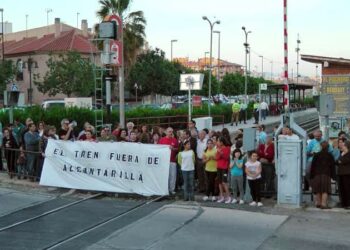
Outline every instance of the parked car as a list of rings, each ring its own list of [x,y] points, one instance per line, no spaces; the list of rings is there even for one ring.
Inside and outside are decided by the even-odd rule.
[[[44,109],[46,109],[54,107],[60,107],[64,108],[65,106],[65,101],[62,99],[58,99],[60,100],[47,100],[43,101],[41,107]]]

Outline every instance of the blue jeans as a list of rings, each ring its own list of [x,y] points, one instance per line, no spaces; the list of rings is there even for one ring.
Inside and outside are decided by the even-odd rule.
[[[27,159],[27,163],[26,166],[28,174],[30,178],[34,178],[36,173],[37,165],[36,167],[37,163],[37,155],[31,153],[27,153],[26,155]]]
[[[184,200],[194,200],[194,170],[190,170],[192,171],[182,171],[184,183]]]

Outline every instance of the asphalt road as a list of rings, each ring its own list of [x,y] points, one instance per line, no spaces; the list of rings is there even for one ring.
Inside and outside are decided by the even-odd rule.
[[[91,199],[87,199],[90,194],[64,196],[50,193],[44,194],[27,191],[19,191],[0,188],[0,249],[126,249],[264,249],[350,249],[350,214],[347,210],[335,209],[324,211],[312,208],[302,209],[287,209],[274,207],[267,202],[264,208],[250,207],[246,205],[219,204],[208,202],[187,202],[171,200],[165,200],[154,202],[150,200],[118,198],[101,196]]]

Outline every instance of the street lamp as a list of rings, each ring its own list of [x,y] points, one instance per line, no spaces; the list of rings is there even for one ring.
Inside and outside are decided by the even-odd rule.
[[[47,31],[49,34],[49,13],[53,11],[53,10],[48,8],[47,10],[46,8],[47,22]]]
[[[27,14],[25,15],[26,19],[26,39],[28,36],[28,16],[30,15]]]
[[[179,41],[177,39],[173,39],[172,41],[171,39],[171,63],[173,60],[173,43]]]
[[[204,52],[204,65],[203,69],[205,70],[207,66],[207,54],[208,56],[209,52]]]
[[[203,16],[202,19],[208,21],[208,22],[210,26],[210,50],[209,67],[209,91],[208,96],[209,100],[208,105],[208,112],[209,118],[211,115],[210,109],[211,103],[210,104],[211,97],[211,85],[212,67],[212,42],[213,28],[215,24],[220,24],[220,21],[218,20],[214,21],[216,22],[212,22],[205,16]]]
[[[246,107],[248,104],[247,90],[248,78],[247,62],[248,52],[249,45],[248,42],[248,34],[253,32],[250,31],[246,31],[246,29],[243,25],[242,30],[244,31],[245,35],[245,41],[244,45],[245,49],[245,89],[244,93],[245,97],[245,101]],[[247,120],[247,107],[245,110],[245,117]]]
[[[77,28],[79,28],[79,17],[80,13],[78,12],[76,13],[77,17]]]
[[[299,82],[299,54],[300,50],[299,45],[301,42],[299,38],[299,34],[298,33],[297,46],[296,50],[297,54],[297,85]]]
[[[135,92],[135,98],[136,96],[135,101],[137,104],[137,98],[138,100],[137,95],[138,86],[137,83],[134,84]]]
[[[4,9],[2,7],[0,10],[1,14],[2,30],[1,35],[2,33],[2,60],[4,64],[5,59],[4,54],[5,54],[4,51],[4,26],[3,17],[3,13]]]
[[[220,50],[221,36],[221,32],[219,31],[214,31],[212,32],[218,34],[218,57],[217,61],[218,59],[217,67],[218,71],[217,72],[217,79],[219,83],[220,79]]]
[[[27,69],[29,73],[29,81],[30,85],[28,91],[28,101],[31,107],[32,105],[32,96],[33,92],[32,85],[32,70],[38,68],[38,63],[35,61],[30,57],[29,57],[27,61],[28,62],[23,62],[23,68],[24,70],[27,66]]]
[[[262,59],[262,68],[261,73],[262,79],[264,77],[263,68],[263,62],[264,58],[263,55],[258,56]]]

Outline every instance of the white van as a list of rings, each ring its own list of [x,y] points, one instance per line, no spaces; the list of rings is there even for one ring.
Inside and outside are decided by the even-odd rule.
[[[46,109],[54,107],[60,107],[64,108],[65,106],[65,101],[61,99],[57,100],[47,100],[43,101],[42,105],[41,105],[43,109]]]

